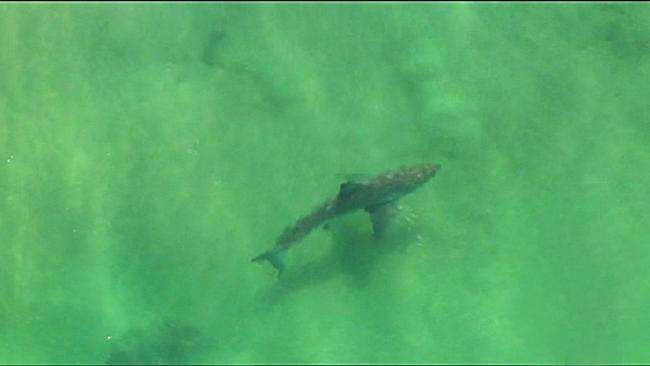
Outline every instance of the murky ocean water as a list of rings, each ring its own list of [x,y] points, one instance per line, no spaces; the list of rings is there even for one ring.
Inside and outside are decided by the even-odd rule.
[[[86,4],[2,4],[0,10],[0,363],[369,363],[646,363],[650,360],[647,305],[650,300],[650,149],[650,7],[646,4],[272,4],[90,3]],[[405,164],[440,163],[443,167],[434,179],[400,200],[403,211],[385,239],[374,241],[369,217],[363,210],[335,219],[326,230],[316,230],[287,253],[287,270],[279,280],[270,266],[250,263],[251,257],[271,247],[282,230],[338,191],[343,177],[372,175]]]

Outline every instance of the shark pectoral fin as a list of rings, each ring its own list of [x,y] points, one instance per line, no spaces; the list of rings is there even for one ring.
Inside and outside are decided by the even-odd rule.
[[[284,255],[285,251],[284,248],[276,247],[263,253],[252,259],[251,261],[254,262],[265,260],[269,261],[273,267],[277,270],[279,275],[284,271],[285,267]]]
[[[374,235],[376,239],[380,239],[383,235],[385,231],[389,224],[396,215],[399,207],[396,201],[392,201],[385,203],[379,204],[367,207],[366,210],[369,214],[372,222]]]

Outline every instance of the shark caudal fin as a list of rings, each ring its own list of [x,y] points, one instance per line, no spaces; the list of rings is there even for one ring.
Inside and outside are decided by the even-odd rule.
[[[257,256],[250,261],[255,262],[265,260],[269,261],[273,267],[277,270],[279,275],[284,271],[285,265],[284,256],[285,250],[282,248],[276,247],[263,253]]]

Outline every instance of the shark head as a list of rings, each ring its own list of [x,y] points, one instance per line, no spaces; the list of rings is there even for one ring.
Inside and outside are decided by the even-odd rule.
[[[396,171],[392,174],[395,182],[403,186],[405,190],[409,191],[422,185],[434,177],[437,172],[442,166],[439,164],[422,164],[402,168],[402,169]]]
[[[436,163],[430,164],[424,164],[412,167],[413,172],[410,174],[413,174],[416,181],[419,181],[419,184],[422,184],[434,177],[437,172],[441,167],[441,165]]]
[[[422,164],[418,165],[403,167],[389,172],[377,179],[375,183],[378,187],[378,191],[382,193],[379,195],[381,201],[390,201],[396,199],[413,191],[427,182],[434,177],[437,172],[442,166],[439,164]]]
[[[421,165],[406,166],[387,172],[377,177],[365,184],[359,185],[359,188],[353,185],[354,190],[348,188],[348,184],[342,185],[339,197],[343,193],[351,192],[342,196],[355,201],[352,206],[362,204],[367,207],[375,204],[379,204],[394,201],[405,195],[414,191],[434,177],[440,168],[440,164],[419,164]]]

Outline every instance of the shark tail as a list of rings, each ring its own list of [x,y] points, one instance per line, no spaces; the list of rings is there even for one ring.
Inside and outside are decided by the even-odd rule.
[[[285,263],[284,258],[285,248],[276,247],[263,253],[253,258],[251,261],[254,262],[265,260],[269,261],[272,265],[278,272],[278,276],[283,272],[285,268]]]

